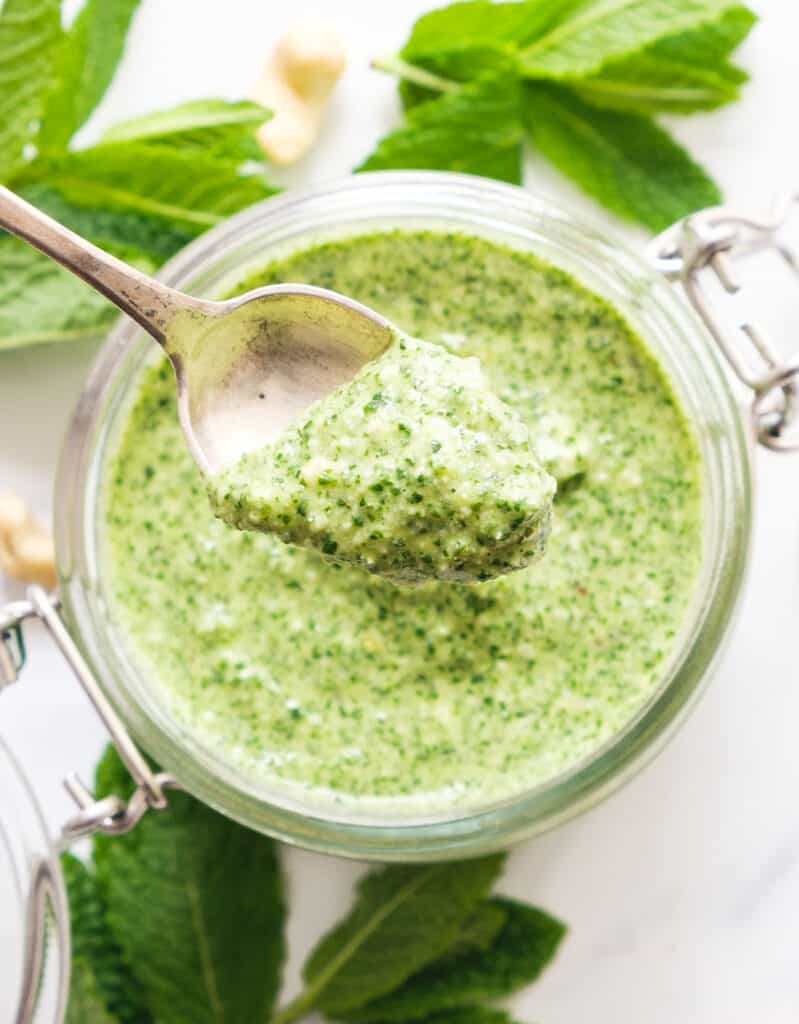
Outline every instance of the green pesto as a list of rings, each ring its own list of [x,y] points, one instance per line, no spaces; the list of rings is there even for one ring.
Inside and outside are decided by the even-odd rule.
[[[519,414],[493,395],[477,359],[454,356],[440,346],[400,334],[384,354],[366,365],[353,380],[314,404],[272,444],[250,453],[209,479],[209,494],[217,515],[235,528],[269,531],[285,542],[316,549],[335,561],[351,564],[405,585],[440,578],[464,583],[485,581],[526,566],[541,555],[549,530],[555,481],[542,467],[532,449],[528,429]]]
[[[657,362],[619,313],[568,275],[529,255],[472,236],[419,231],[381,233],[328,243],[287,257],[239,286],[299,280],[345,292],[379,310],[409,334],[479,359],[495,393],[521,416],[559,487],[546,554],[535,565],[476,587],[436,581],[408,589],[256,532],[234,531],[213,517],[203,482],[181,440],[170,370],[163,363],[146,370],[116,452],[106,465],[104,499],[105,569],[113,612],[170,710],[201,742],[256,779],[300,787],[310,796],[370,806],[387,802],[397,814],[473,805],[519,792],[576,763],[617,733],[652,695],[689,611],[701,560],[700,457],[695,440]]]

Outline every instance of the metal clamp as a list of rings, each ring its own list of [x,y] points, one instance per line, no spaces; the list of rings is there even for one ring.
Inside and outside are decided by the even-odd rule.
[[[799,350],[785,361],[763,328],[751,320],[743,320],[733,332],[719,314],[719,310],[706,289],[703,271],[712,271],[726,293],[732,296],[743,288],[734,264],[757,254],[770,251],[777,254],[792,273],[799,277],[799,259],[778,235],[799,198],[799,193],[784,197],[771,219],[758,220],[721,206],[702,210],[673,225],[654,239],[649,248],[649,254],[656,267],[670,279],[680,281],[689,300],[710,332],[736,376],[754,395],[751,410],[754,429],[760,443],[774,451],[799,451]]]
[[[148,809],[164,809],[167,805],[165,791],[179,786],[172,776],[162,772],[154,772],[136,746],[110,703],[95,680],[86,662],[69,633],[58,611],[58,598],[49,596],[41,587],[33,586],[27,590],[27,599],[0,608],[0,690],[16,681],[26,658],[21,625],[27,619],[37,618],[44,624],[103,722],[120,757],[136,783],[136,790],[127,802],[118,796],[109,796],[98,800],[74,773],[65,779],[64,786],[80,809],[62,827],[62,842],[66,845],[78,838],[96,832],[121,834],[133,828]]]

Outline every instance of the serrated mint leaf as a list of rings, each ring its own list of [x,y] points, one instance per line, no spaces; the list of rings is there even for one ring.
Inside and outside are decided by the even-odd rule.
[[[37,161],[20,180],[23,185],[45,183],[70,202],[80,206],[138,213],[164,219],[185,230],[198,234],[240,209],[275,193],[260,174],[241,174],[235,164],[196,153],[132,141],[106,144]]]
[[[523,127],[520,114],[521,92],[519,77],[509,71],[489,74],[410,110],[403,125],[382,139],[375,150],[357,170],[362,171],[394,168],[450,170],[486,176],[517,183],[521,181]]]
[[[72,990],[68,1019],[80,1020],[79,1007],[87,1022],[96,1019],[90,1015],[101,1010],[120,1024],[152,1024],[152,1019],[141,998],[141,991],[126,963],[106,920],[106,907],[96,876],[85,864],[70,854],[64,854],[61,859],[69,905],[72,947]],[[97,1021],[107,1019],[97,1015]]]
[[[342,922],[321,939],[307,960],[303,973],[307,990],[277,1018],[284,1020],[295,1019],[305,1011],[317,1008],[336,1017],[394,989],[422,967],[437,958],[456,941],[463,923],[490,888],[500,872],[504,859],[501,854],[461,863],[420,866],[391,866],[371,872],[359,884],[354,906]]]
[[[28,158],[27,147],[35,141],[47,99],[56,81],[55,64],[62,37],[60,18],[60,0],[6,0],[0,9],[0,181],[8,181],[19,167],[25,164]]]
[[[279,984],[284,953],[282,880],[273,842],[230,821],[184,793],[170,793],[168,810],[147,813],[131,833],[94,847],[108,902],[108,921],[134,972],[157,1024],[217,1024],[221,1021],[267,1022]]]
[[[169,109],[156,111],[114,125],[103,137],[104,142],[134,141],[159,144],[182,150],[194,150],[209,156],[234,160],[263,160],[263,153],[255,138],[255,130],[271,117],[270,112],[260,105],[249,101],[230,102],[216,99],[191,101]]]
[[[104,95],[113,78],[123,52],[129,27],[140,0],[87,0],[65,37],[56,64],[58,83],[48,101],[42,123],[41,146],[53,149],[64,148],[78,129],[83,125]]]
[[[496,897],[491,902],[505,912],[505,923],[488,949],[469,952],[453,960],[433,964],[409,978],[403,985],[384,996],[345,1014],[345,1019],[354,1024],[373,1024],[428,1019],[430,1015],[476,1002],[504,998],[534,981],[553,958],[566,931],[564,925],[543,911],[511,899]]]
[[[632,55],[660,39],[699,28],[720,18],[733,7],[740,6],[728,0],[588,0],[573,9],[536,39],[521,49],[519,55],[521,67],[526,74],[539,78],[579,78],[596,72],[610,60]]]
[[[524,115],[532,144],[585,191],[619,216],[642,223],[656,232],[691,212],[720,202],[720,191],[704,170],[661,128],[640,114],[601,110],[589,105],[565,88],[546,83],[529,83],[525,88]]]
[[[86,961],[73,955],[68,1003],[63,1024],[118,1024],[117,1020],[109,1013],[100,995],[94,974]]]

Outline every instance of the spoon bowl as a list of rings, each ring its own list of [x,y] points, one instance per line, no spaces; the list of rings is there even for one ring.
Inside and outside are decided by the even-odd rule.
[[[365,363],[385,352],[396,332],[389,322],[368,308],[334,292],[303,285],[284,284],[260,288],[224,302],[206,303],[202,312],[191,310],[171,320],[163,346],[175,369],[178,387],[178,406],[181,424],[193,457],[204,472],[213,473],[238,460],[244,454],[270,443],[309,405],[353,378]]]
[[[163,285],[84,239],[0,185],[0,226],[43,252],[88,283],[134,319],[162,346],[176,374],[180,422],[191,454],[204,474],[214,474],[245,454],[269,443],[309,405],[353,378],[365,364],[386,351],[397,331],[384,317],[348,297],[323,289],[296,283],[263,287],[225,301],[204,301]]]

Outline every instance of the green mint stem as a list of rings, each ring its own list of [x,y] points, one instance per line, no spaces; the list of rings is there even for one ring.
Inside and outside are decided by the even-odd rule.
[[[303,991],[296,997],[275,1013],[268,1024],[292,1024],[310,1012],[313,1006],[313,993],[308,991]]]
[[[377,58],[371,62],[374,69],[397,75],[424,88],[442,92],[453,92],[459,88],[459,83],[453,81],[434,74],[403,60],[398,55],[394,55],[381,58]]]

